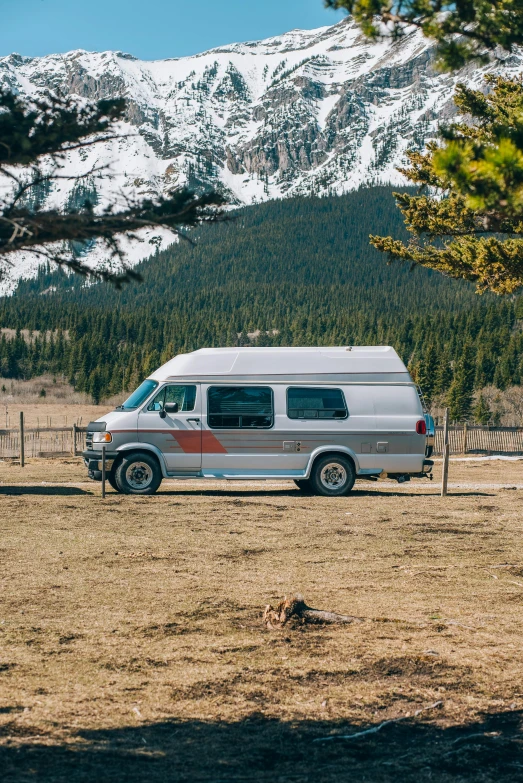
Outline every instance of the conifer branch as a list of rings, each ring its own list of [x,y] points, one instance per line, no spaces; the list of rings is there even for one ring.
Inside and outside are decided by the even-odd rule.
[[[440,67],[444,70],[456,70],[471,61],[483,64],[496,55],[496,49],[500,48],[509,52],[523,41],[523,14],[520,0],[496,0],[489,2],[482,0],[469,0],[465,3],[452,0],[325,0],[326,7],[345,10],[352,15],[367,36],[374,39],[388,37],[396,40],[409,34],[414,30],[421,30],[424,36],[436,42]]]
[[[467,119],[443,129],[441,143],[431,143],[425,153],[414,151],[407,153],[411,166],[400,169],[410,182],[418,184],[423,192],[416,196],[394,193],[413,240],[406,244],[391,237],[371,236],[371,243],[390,257],[435,269],[451,277],[474,281],[479,293],[489,290],[499,294],[513,293],[523,286],[523,84],[521,80],[487,76],[486,81],[491,91],[487,95],[458,84],[455,103]]]
[[[197,195],[184,188],[173,191],[165,196],[125,204],[118,212],[113,206],[99,211],[88,197],[76,208],[63,211],[45,208],[45,202],[27,205],[28,197],[40,188],[49,188],[54,181],[64,179],[79,182],[107,170],[107,166],[93,167],[83,174],[69,176],[61,172],[64,158],[73,151],[123,137],[118,123],[123,119],[126,105],[124,100],[103,100],[96,103],[86,103],[70,98],[62,98],[51,94],[25,100],[7,91],[0,91],[0,174],[14,185],[0,204],[0,280],[14,252],[28,251],[82,275],[112,282],[118,286],[123,282],[141,278],[126,266],[122,238],[140,240],[136,233],[145,228],[168,228],[173,234],[187,238],[184,232],[187,228],[224,218],[221,209],[225,201],[220,194],[213,192]],[[73,251],[71,243],[90,243],[97,240],[107,251],[107,263],[100,269],[94,268]],[[120,269],[113,271],[110,264],[116,260]]]

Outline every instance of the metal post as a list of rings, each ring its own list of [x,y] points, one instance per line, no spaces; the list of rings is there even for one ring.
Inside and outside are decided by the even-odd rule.
[[[22,411],[20,413],[20,466],[24,468],[25,462],[25,453],[24,430],[24,415]]]
[[[76,456],[77,433],[77,424],[73,422],[72,437],[73,442],[72,445],[72,456]]]
[[[106,460],[105,453],[106,449],[105,445],[102,445],[102,498],[105,498],[106,494],[105,490],[106,478]]]
[[[449,409],[446,407],[444,418],[443,447],[443,456],[442,479],[441,495],[442,497],[447,495],[448,471],[450,447],[449,442]]]

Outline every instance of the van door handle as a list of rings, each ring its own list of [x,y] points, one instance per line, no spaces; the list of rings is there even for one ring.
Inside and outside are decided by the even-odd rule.
[[[200,423],[200,419],[198,418],[188,418],[187,421],[190,422]]]

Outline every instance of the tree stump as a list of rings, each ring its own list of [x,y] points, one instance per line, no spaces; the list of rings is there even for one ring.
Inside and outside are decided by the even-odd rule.
[[[302,595],[295,595],[290,597],[285,596],[275,608],[270,605],[265,606],[263,617],[263,621],[268,629],[282,629],[292,617],[304,623],[317,624],[349,624],[357,622],[364,622],[363,618],[339,614],[329,611],[314,609],[308,606]]]

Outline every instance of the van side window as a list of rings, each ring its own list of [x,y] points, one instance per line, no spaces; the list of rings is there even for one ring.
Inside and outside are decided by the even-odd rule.
[[[340,389],[326,388],[290,387],[287,391],[287,416],[292,419],[347,419],[348,413],[343,393]]]
[[[154,398],[147,408],[148,411],[160,411],[164,408],[165,402],[170,403],[174,402],[178,403],[178,408],[180,412],[194,410],[196,397],[196,385],[165,385]]]
[[[208,423],[211,428],[272,428],[274,416],[272,388],[268,387],[233,387],[229,386],[221,387],[215,386],[208,389]]]

